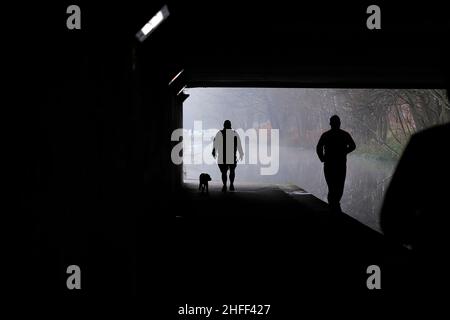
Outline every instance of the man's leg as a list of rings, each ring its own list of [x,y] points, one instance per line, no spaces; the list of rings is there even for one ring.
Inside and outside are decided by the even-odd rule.
[[[225,164],[219,164],[219,168],[221,172],[221,174],[223,185],[222,191],[226,191],[227,177],[227,165]]]
[[[329,206],[334,210],[338,206],[339,202],[337,199],[336,192],[336,175],[335,168],[329,164],[325,164],[324,166],[324,170],[325,178],[328,188],[328,195],[327,197]]]
[[[227,171],[226,169],[222,171],[222,181],[224,186],[226,186],[227,182]]]
[[[335,198],[340,210],[340,201],[342,198],[344,190],[346,175],[346,166],[345,164],[336,168],[336,178],[335,197]]]
[[[230,172],[229,176],[230,180],[230,190],[233,191],[234,191],[234,187],[235,171],[236,165],[234,164],[235,165],[230,165]]]

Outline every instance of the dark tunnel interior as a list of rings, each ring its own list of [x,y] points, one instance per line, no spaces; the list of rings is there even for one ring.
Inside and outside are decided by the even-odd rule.
[[[19,199],[18,215],[26,220],[24,250],[31,254],[26,259],[39,275],[24,290],[31,295],[39,295],[42,290],[70,297],[75,295],[91,297],[102,295],[148,296],[156,286],[162,298],[170,295],[174,305],[240,303],[245,300],[279,304],[273,319],[280,319],[293,312],[295,304],[314,309],[314,303],[329,296],[335,302],[351,295],[367,301],[380,301],[387,295],[415,291],[428,285],[409,281],[416,276],[415,257],[396,233],[384,235],[369,222],[358,219],[358,213],[334,215],[328,207],[324,179],[318,193],[307,183],[323,175],[319,160],[309,171],[309,178],[296,178],[289,170],[281,180],[250,179],[239,186],[239,163],[236,171],[236,192],[222,193],[218,168],[207,197],[198,191],[198,172],[193,170],[191,183],[184,178],[183,164],[174,164],[170,154],[180,140],[172,141],[170,135],[189,117],[186,108],[202,92],[216,92],[214,103],[225,103],[222,89],[233,91],[234,99],[246,103],[255,102],[256,96],[242,98],[252,90],[265,92],[272,101],[270,112],[281,112],[275,96],[292,96],[291,101],[306,108],[314,92],[325,98],[350,95],[363,113],[365,105],[376,111],[379,102],[393,92],[413,99],[406,103],[413,112],[420,99],[444,110],[421,127],[418,121],[412,126],[395,163],[390,170],[407,167],[401,157],[412,134],[449,120],[448,102],[443,98],[448,87],[448,50],[449,20],[443,7],[383,4],[383,29],[372,32],[365,27],[367,4],[334,3],[298,4],[275,2],[253,4],[235,3],[158,1],[147,2],[79,2],[82,12],[82,30],[67,30],[65,22],[68,2],[32,4],[20,12],[15,24],[14,55],[15,77],[11,80],[19,86],[14,93],[14,149],[15,185]],[[434,163],[420,156],[430,171],[411,183],[419,189],[402,200],[406,203],[419,197],[436,212],[442,213],[449,209],[442,201],[448,190],[447,141],[446,130],[435,140],[442,155],[428,152],[440,160]],[[320,128],[326,129],[333,109],[316,116],[317,109],[310,107],[310,129],[295,134],[316,132],[308,146],[314,156]],[[145,41],[139,42],[134,35],[165,4],[171,13]],[[383,295],[366,289],[366,267],[375,264],[383,268]],[[83,290],[66,290],[66,265],[78,264],[83,271]],[[335,109],[342,113],[343,128],[357,136],[359,128],[349,123],[356,115],[342,100]],[[441,245],[435,245],[428,266],[442,257]],[[32,21],[42,16],[33,31],[19,21]],[[244,118],[238,113],[235,118],[236,128],[251,129],[253,122],[246,127],[237,125]],[[440,189],[430,175],[447,181],[446,187]],[[370,113],[365,115],[368,125],[381,118]],[[219,117],[209,128],[222,129],[223,118]],[[446,264],[441,264],[433,270],[438,278]],[[197,115],[206,121],[208,114],[200,107]],[[294,113],[285,107],[285,124]],[[288,141],[293,134],[280,131]],[[393,200],[392,210],[402,212]],[[433,223],[426,219],[424,225],[432,229]],[[295,160],[297,168],[302,168],[302,160]],[[276,118],[258,119],[260,124]],[[392,112],[392,122],[401,127]],[[380,211],[384,197],[377,201]],[[356,96],[366,89],[367,96]]]

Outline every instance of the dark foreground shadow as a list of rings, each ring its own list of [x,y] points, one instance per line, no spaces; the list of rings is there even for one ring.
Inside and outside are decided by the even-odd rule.
[[[175,220],[175,254],[179,263],[174,268],[177,300],[181,302],[189,298],[195,300],[227,301],[232,298],[236,300],[253,298],[259,301],[277,301],[286,307],[286,314],[290,314],[294,305],[288,305],[300,295],[307,294],[310,301],[330,295],[333,302],[339,296],[347,294],[371,298],[381,293],[368,290],[366,285],[368,265],[378,265],[383,271],[382,289],[386,292],[396,292],[407,289],[409,254],[407,249],[386,240],[384,236],[362,224],[345,214],[331,211],[326,203],[298,188],[266,185],[236,185],[236,192],[222,193],[219,185],[210,185],[209,197],[200,196],[194,185],[187,185],[181,202],[183,209]]]

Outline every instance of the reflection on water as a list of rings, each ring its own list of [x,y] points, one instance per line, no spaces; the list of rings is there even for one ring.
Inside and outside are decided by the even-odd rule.
[[[380,231],[379,222],[379,213],[383,200],[383,196],[395,168],[395,162],[366,158],[352,153],[348,156],[347,169],[347,176],[344,194],[341,204],[343,211],[376,230]],[[326,202],[327,188],[323,173],[323,165],[319,160],[314,150],[310,150],[291,147],[280,147],[280,165],[279,172],[272,176],[260,176],[259,165],[238,164],[236,171],[236,186],[240,182],[294,184],[310,192]],[[206,172],[210,174],[213,180],[220,182],[220,173],[217,165],[185,165],[185,179],[198,179],[200,172]]]

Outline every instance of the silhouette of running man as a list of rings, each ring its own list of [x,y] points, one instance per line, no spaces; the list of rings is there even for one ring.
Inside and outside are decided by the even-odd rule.
[[[212,154],[215,159],[218,155],[218,165],[222,175],[222,179],[223,185],[222,191],[225,192],[227,191],[227,171],[230,170],[229,178],[230,180],[230,192],[235,190],[234,186],[235,172],[237,164],[237,159],[236,154],[239,150],[239,159],[242,160],[244,155],[242,147],[240,138],[236,131],[231,129],[231,120],[225,120],[223,125],[224,129],[219,131],[216,135],[214,139]]]
[[[332,210],[341,211],[340,203],[343,193],[346,175],[346,162],[347,154],[355,150],[356,146],[354,141],[349,133],[340,129],[341,122],[339,117],[337,115],[333,115],[330,119],[330,123],[331,129],[322,134],[317,145],[316,150],[318,156],[321,162],[324,162],[324,173],[329,192],[328,193],[328,202]]]

